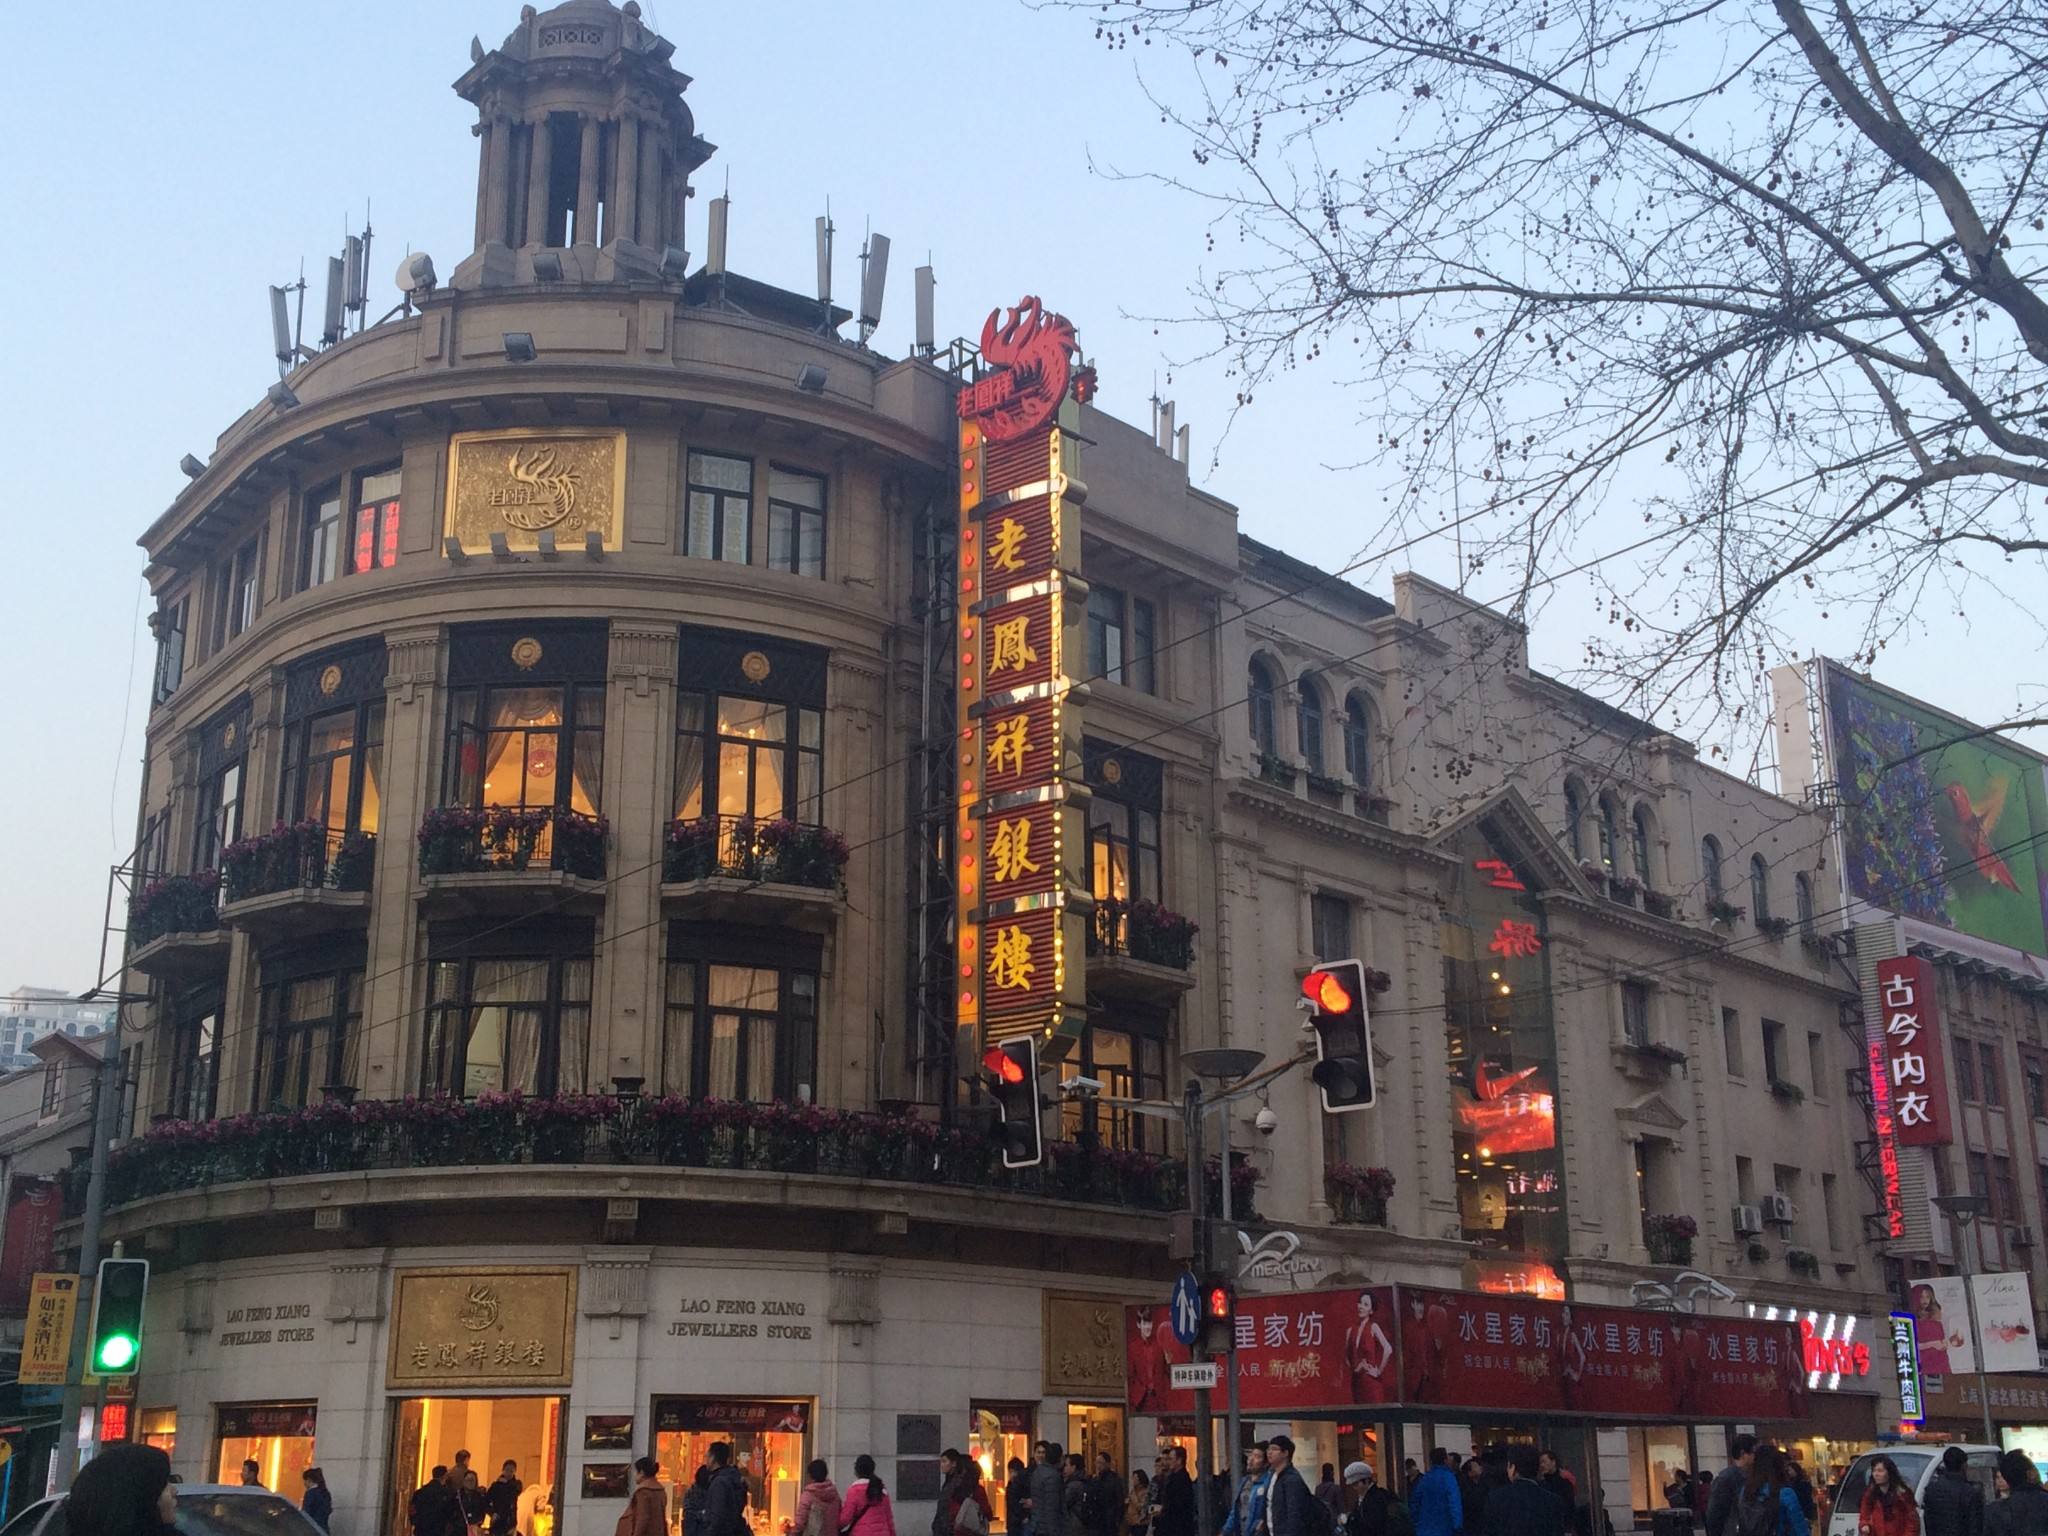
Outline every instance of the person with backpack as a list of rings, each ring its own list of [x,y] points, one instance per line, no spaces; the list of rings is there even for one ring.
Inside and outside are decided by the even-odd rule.
[[[2037,1468],[2026,1452],[2013,1449],[1998,1459],[1997,1471],[2009,1490],[2006,1496],[1993,1504],[1984,1514],[1984,1536],[2044,1536],[2048,1531],[2048,1493],[2043,1490]]]
[[[1784,1453],[1771,1444],[1758,1445],[1738,1501],[1732,1528],[1734,1536],[1811,1536],[1811,1528],[1793,1488]]]
[[[1063,1517],[1067,1536],[1091,1536],[1095,1525],[1093,1491],[1091,1481],[1087,1475],[1085,1457],[1077,1453],[1068,1453],[1061,1462],[1062,1485],[1061,1498]]]
[[[863,1452],[854,1462],[855,1480],[849,1487],[841,1504],[839,1536],[896,1536],[893,1512],[885,1485],[877,1472],[874,1457]]]
[[[814,1459],[807,1467],[807,1480],[799,1497],[792,1521],[793,1536],[837,1536],[840,1524],[840,1495],[829,1474],[828,1464],[823,1459]]]
[[[1353,1502],[1343,1528],[1345,1536],[1413,1536],[1414,1528],[1405,1508],[1389,1489],[1378,1485],[1373,1467],[1362,1461],[1354,1461],[1347,1465],[1344,1476],[1345,1487],[1352,1493]]]
[[[1710,1488],[1704,1519],[1704,1536],[1730,1536],[1730,1528],[1752,1465],[1758,1441],[1754,1434],[1744,1433],[1734,1437],[1729,1446],[1729,1464],[1716,1474]]]
[[[1267,1528],[1271,1536],[1334,1536],[1334,1523],[1327,1506],[1315,1499],[1307,1484],[1293,1464],[1295,1445],[1289,1436],[1280,1433],[1267,1441],[1267,1461],[1272,1475],[1267,1497]]]
[[[700,1463],[683,1495],[682,1536],[708,1536],[708,1494],[711,1478],[709,1467]]]
[[[732,1463],[732,1448],[729,1442],[715,1441],[708,1448],[711,1476],[706,1498],[707,1536],[749,1536],[745,1518],[748,1494],[745,1478]]]

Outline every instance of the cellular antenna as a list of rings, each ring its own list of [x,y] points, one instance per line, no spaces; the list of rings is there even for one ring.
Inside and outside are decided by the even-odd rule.
[[[883,303],[890,246],[889,238],[878,233],[869,235],[862,257],[863,271],[859,319],[859,340],[863,346],[878,327]]]
[[[815,220],[817,263],[817,294],[819,302],[826,312],[826,326],[830,324],[832,251],[834,227],[831,221],[828,202],[827,212]]]
[[[340,340],[343,334],[344,308],[347,299],[348,265],[344,256],[328,257],[321,340],[322,346],[331,346]],[[346,242],[351,248],[358,243],[352,235]]]
[[[722,279],[727,271],[727,259],[730,199],[727,193],[711,200],[708,209],[707,253],[705,267],[706,272]]]
[[[915,270],[915,347],[917,354],[927,359],[935,356],[935,277],[933,267],[926,263]]]
[[[295,349],[292,336],[286,288],[272,284],[269,293],[274,352],[282,375],[294,361]]]

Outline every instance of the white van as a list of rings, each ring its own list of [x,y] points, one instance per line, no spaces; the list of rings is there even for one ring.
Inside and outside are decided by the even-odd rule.
[[[1832,1491],[1826,1536],[1857,1536],[1859,1504],[1869,1485],[1870,1465],[1881,1456],[1888,1456],[1897,1467],[1903,1482],[1912,1489],[1924,1514],[1924,1492],[1948,1446],[1943,1444],[1904,1443],[1859,1455]],[[1960,1445],[1967,1455],[1966,1476],[1982,1490],[1987,1508],[1994,1498],[1993,1470],[2001,1451],[1994,1447],[1968,1443]]]

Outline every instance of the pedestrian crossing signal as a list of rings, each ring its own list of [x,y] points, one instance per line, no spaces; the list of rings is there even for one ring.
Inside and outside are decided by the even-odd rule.
[[[1212,1355],[1224,1353],[1232,1347],[1235,1322],[1235,1300],[1233,1288],[1226,1280],[1212,1276],[1202,1287],[1202,1333],[1205,1351]]]

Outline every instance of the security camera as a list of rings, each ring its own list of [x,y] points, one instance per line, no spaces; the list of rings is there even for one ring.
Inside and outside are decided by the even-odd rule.
[[[1279,1124],[1279,1118],[1269,1104],[1260,1108],[1254,1120],[1255,1129],[1263,1136],[1270,1137],[1276,1132]]]
[[[1100,1079],[1086,1076],[1077,1076],[1066,1079],[1060,1087],[1064,1097],[1072,1099],[1082,1099],[1099,1097],[1103,1086]]]

